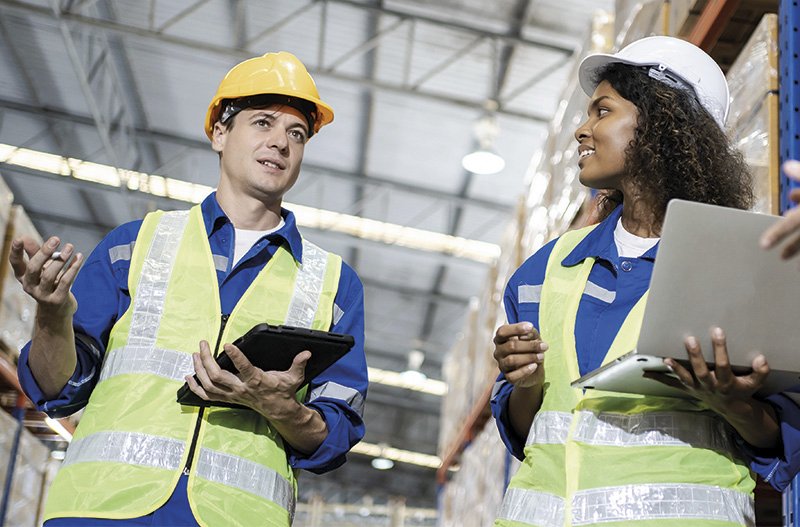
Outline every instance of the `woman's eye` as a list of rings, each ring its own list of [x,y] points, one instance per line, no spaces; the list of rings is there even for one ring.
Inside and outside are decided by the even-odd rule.
[[[608,109],[604,108],[599,108],[598,111],[598,115],[601,117],[608,113]]]

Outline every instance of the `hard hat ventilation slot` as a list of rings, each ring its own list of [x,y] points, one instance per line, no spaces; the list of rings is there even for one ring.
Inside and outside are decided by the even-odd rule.
[[[648,67],[648,76],[669,86],[675,88],[688,91],[693,94],[695,94],[695,89],[685,81],[668,70],[666,66],[662,64],[655,67]]]

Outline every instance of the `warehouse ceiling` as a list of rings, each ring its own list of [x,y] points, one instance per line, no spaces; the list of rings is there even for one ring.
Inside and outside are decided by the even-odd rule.
[[[201,128],[206,109],[224,72],[241,60],[270,51],[291,50],[310,68],[323,99],[334,108],[337,118],[307,145],[300,181],[286,198],[291,203],[342,214],[341,221],[304,230],[308,239],[343,256],[360,274],[366,291],[366,352],[370,367],[397,372],[407,369],[411,350],[423,352],[422,372],[430,379],[440,379],[443,359],[463,328],[469,299],[485,289],[489,262],[517,205],[530,160],[540,148],[596,9],[613,10],[613,0],[436,0],[191,0],[0,0],[0,143],[213,187],[217,184],[218,163]],[[0,163],[0,173],[43,236],[57,235],[87,253],[113,227],[157,208],[187,208],[186,202],[129,188]],[[349,463],[330,476],[305,475],[301,481],[301,500],[315,494],[332,503],[354,503],[405,495],[409,506],[435,508],[434,470],[400,462],[384,473],[371,468],[368,456],[353,454]],[[372,383],[367,406],[367,443],[436,455],[441,396]],[[421,230],[411,237],[418,241],[434,233],[491,244],[470,255],[432,245],[392,243],[392,236],[371,236],[341,227],[349,217],[377,220],[388,231],[394,224]],[[474,175],[461,168],[461,157],[478,146],[475,123],[490,115],[498,128],[493,147],[507,162],[499,175]]]

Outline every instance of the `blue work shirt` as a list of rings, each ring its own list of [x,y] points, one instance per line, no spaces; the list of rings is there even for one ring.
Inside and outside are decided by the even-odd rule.
[[[62,391],[52,399],[46,398],[33,377],[28,364],[30,342],[21,349],[18,371],[22,387],[35,406],[52,417],[65,417],[84,407],[99,378],[102,360],[112,326],[129,308],[128,276],[131,252],[143,220],[137,220],[116,228],[103,239],[86,260],[72,287],[79,306],[72,320],[76,336],[77,364],[74,373]],[[334,300],[334,314],[330,331],[353,335],[356,344],[344,357],[309,383],[309,394],[315,388],[329,382],[357,390],[358,395],[348,401],[323,396],[305,404],[321,414],[327,424],[328,435],[316,451],[308,455],[299,452],[284,444],[291,467],[321,473],[334,469],[346,461],[345,455],[353,445],[364,437],[365,429],[361,414],[368,387],[367,369],[364,351],[364,324],[363,287],[354,270],[343,262],[337,293]],[[281,245],[285,245],[296,260],[302,261],[302,240],[292,212],[282,209],[284,226],[256,242],[236,265],[232,266],[234,251],[234,227],[212,193],[200,205],[217,273],[222,311],[229,315],[245,291]],[[56,520],[48,522],[48,526],[69,525]],[[168,504],[178,501],[188,507],[188,501],[172,498]]]
[[[658,244],[637,258],[619,257],[614,239],[614,230],[623,209],[619,206],[578,244],[560,264],[573,267],[589,257],[596,258],[578,308],[574,333],[580,374],[584,375],[600,366],[628,313],[648,289],[658,247]],[[800,408],[784,394],[776,394],[766,399],[774,407],[780,423],[782,436],[782,451],[764,451],[750,446],[737,436],[737,442],[750,461],[751,469],[779,490],[783,490],[800,469]],[[511,277],[504,293],[504,302],[508,324],[527,321],[539,329],[539,305],[537,295],[519,294],[520,286],[526,291],[540,287],[544,281],[547,262],[557,240],[553,240],[527,259]],[[513,387],[500,373],[491,401],[491,406],[502,440],[512,454],[519,459],[524,459],[525,438],[518,435],[511,424],[508,412],[508,401]]]

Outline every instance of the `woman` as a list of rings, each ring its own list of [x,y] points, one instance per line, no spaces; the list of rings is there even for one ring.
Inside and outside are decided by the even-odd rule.
[[[787,485],[792,476],[780,450],[784,412],[798,411],[788,399],[778,395],[769,403],[752,398],[770,370],[763,356],[755,358],[751,375],[737,376],[729,370],[723,332],[717,328],[711,336],[718,366],[710,372],[702,358],[699,342],[690,336],[685,344],[693,372],[667,359],[692,400],[574,390],[568,383],[634,347],[668,200],[678,198],[745,209],[753,203],[750,176],[741,156],[729,144],[722,128],[728,109],[728,88],[720,68],[700,48],[672,37],[649,37],[631,44],[615,55],[588,56],[580,66],[581,85],[590,98],[587,120],[576,130],[581,183],[601,191],[601,224],[568,233],[531,256],[511,278],[504,297],[509,323],[496,330],[494,356],[501,372],[491,406],[506,446],[524,462],[510,484],[496,526],[631,525],[675,527],[755,525],[753,494],[755,482],[744,453],[750,458],[750,465],[775,485]]]

